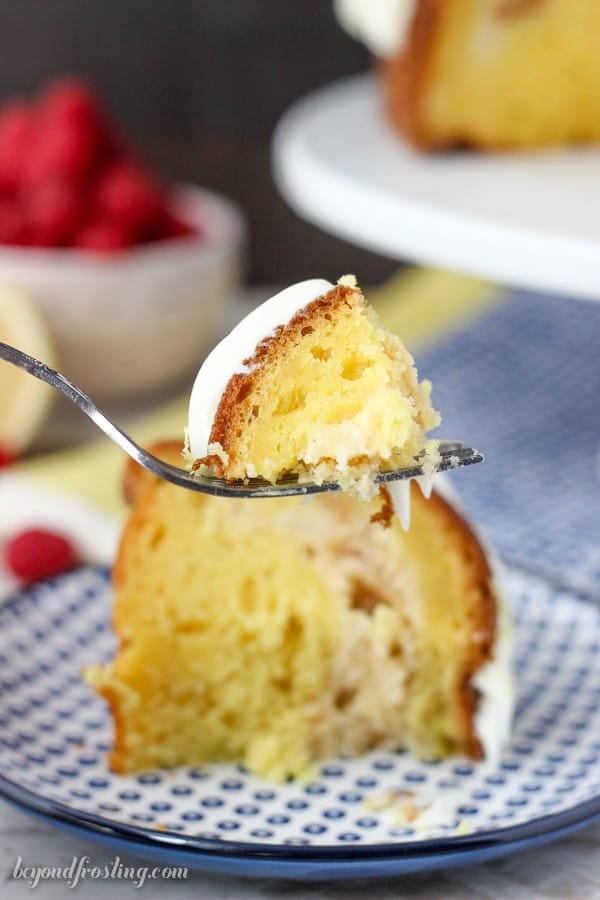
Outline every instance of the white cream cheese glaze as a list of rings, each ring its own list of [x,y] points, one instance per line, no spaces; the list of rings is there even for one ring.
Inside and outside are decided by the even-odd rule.
[[[413,17],[417,0],[334,0],[334,12],[340,25],[349,35],[365,44],[373,55],[380,58],[391,57],[401,49],[406,39]]]
[[[411,505],[411,493],[410,480],[400,480],[389,482],[387,485],[389,495],[391,499],[395,514],[399,520],[402,527],[405,531],[410,527]],[[424,497],[428,499],[431,495],[436,477],[436,472],[419,476],[414,479],[417,483]]]
[[[408,530],[410,525],[411,501],[411,491],[410,480],[398,480],[400,481],[390,482],[387,486],[389,495],[391,499],[394,512],[404,530]]]
[[[195,458],[201,458],[207,455],[213,422],[224,390],[233,375],[247,371],[241,362],[251,357],[260,341],[273,334],[278,327],[286,325],[302,308],[334,288],[333,284],[323,279],[311,279],[290,286],[267,300],[241,320],[238,324],[207,356],[197,375],[191,392],[188,415],[187,442],[190,453]]]
[[[500,755],[510,736],[515,702],[514,682],[512,667],[514,644],[512,619],[508,601],[502,596],[496,579],[494,579],[497,602],[497,612],[496,633],[491,659],[480,668],[471,681],[471,685],[479,692],[479,700],[474,721],[475,730],[482,746],[486,762],[494,765],[498,762]]]

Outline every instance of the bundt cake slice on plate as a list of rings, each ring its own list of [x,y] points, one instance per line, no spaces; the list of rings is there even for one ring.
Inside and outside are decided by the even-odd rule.
[[[219,498],[186,491],[142,473],[130,462],[125,486],[133,506],[124,531],[114,571],[114,624],[119,646],[112,662],[88,667],[85,678],[110,702],[116,735],[109,762],[117,772],[128,773],[159,766],[235,761],[270,779],[308,775],[317,760],[340,755],[353,756],[374,748],[406,747],[423,757],[495,755],[508,734],[512,705],[506,635],[502,626],[500,600],[485,551],[464,518],[436,492],[428,501],[413,484],[411,528],[404,531],[395,517],[386,528],[376,521],[385,500],[379,496],[368,502],[343,493],[253,501]],[[182,448],[163,445],[159,452],[176,460]]]

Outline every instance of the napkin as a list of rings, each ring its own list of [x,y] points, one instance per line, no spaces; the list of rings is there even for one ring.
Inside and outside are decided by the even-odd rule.
[[[458,470],[450,476],[472,521],[480,527],[506,562],[540,573],[556,584],[600,601],[600,303],[506,290],[498,303],[490,306],[482,316],[462,322],[462,327],[419,353],[419,370],[433,381],[435,402],[444,417],[440,431],[447,437],[461,437],[485,453],[485,463],[470,470]]]

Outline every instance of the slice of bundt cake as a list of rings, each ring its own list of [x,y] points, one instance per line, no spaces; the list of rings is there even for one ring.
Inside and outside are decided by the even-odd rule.
[[[459,145],[487,149],[518,148],[600,140],[600,56],[595,38],[600,28],[600,4],[595,0],[382,0],[333,0],[338,17],[347,32],[365,42],[379,62],[378,70],[388,118],[414,145],[425,150]]]
[[[119,642],[115,658],[107,664],[88,667],[85,677],[108,701],[114,718],[115,739],[109,762],[117,772],[128,773],[152,767],[237,760],[256,773],[273,779],[306,775],[316,760],[341,754],[354,756],[372,748],[405,747],[426,758],[465,753],[475,758],[496,752],[508,729],[511,705],[506,656],[499,639],[498,596],[483,548],[463,518],[437,493],[428,501],[414,486],[412,524],[405,532],[395,519],[387,529],[371,521],[381,510],[381,497],[367,503],[347,494],[319,494],[307,501],[298,497],[254,502],[217,498],[179,489],[130,466],[126,492],[135,503],[125,528],[114,572],[114,626]],[[176,460],[181,448],[169,451]]]
[[[272,482],[290,472],[319,481],[335,481],[368,497],[377,491],[372,478],[381,468],[414,465],[415,458],[428,454],[433,466],[437,442],[428,440],[425,433],[441,420],[430,404],[430,383],[419,383],[412,358],[400,340],[383,328],[351,276],[334,285],[321,279],[299,283],[279,293],[248,315],[209,355],[196,378],[190,401],[188,433],[189,448],[195,466],[210,465],[219,476],[229,479],[260,477]]]

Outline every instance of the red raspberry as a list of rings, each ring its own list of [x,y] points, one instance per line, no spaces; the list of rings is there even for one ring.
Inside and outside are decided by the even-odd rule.
[[[28,184],[40,184],[50,180],[61,180],[74,184],[81,185],[91,176],[99,160],[100,151],[95,135],[80,123],[65,121],[51,121],[41,126],[35,144],[31,149],[25,173],[25,179]]]
[[[40,103],[40,112],[42,128],[58,125],[72,127],[78,131],[87,133],[88,137],[95,145],[98,157],[103,157],[114,143],[110,134],[104,111],[99,99],[84,82],[70,77],[54,81],[43,94]]]
[[[21,211],[14,202],[6,200],[0,200],[0,244],[15,245],[22,245],[27,243],[27,233],[23,215]]]
[[[84,225],[75,235],[72,242],[72,246],[101,254],[108,254],[121,251],[134,245],[134,237],[129,229],[122,224],[102,217],[98,217]]]
[[[46,530],[38,529],[30,529],[15,536],[7,543],[4,549],[5,563],[10,573],[26,583],[31,583],[71,570],[79,564],[79,558],[71,542],[63,536]]]
[[[101,176],[97,184],[95,195],[96,206],[100,213],[125,225],[131,230],[139,233],[153,222],[162,208],[162,192],[160,187],[144,169],[135,163],[128,161],[119,161],[110,166]]]
[[[4,104],[0,109],[0,148],[4,149],[6,143],[11,144],[15,140],[20,143],[28,136],[33,125],[34,115],[29,105],[23,101],[15,101]]]
[[[201,229],[197,226],[183,220],[173,213],[168,207],[164,206],[159,212],[147,232],[146,239],[150,241],[155,241],[189,237],[201,237]]]
[[[0,469],[8,467],[16,462],[18,457],[16,453],[10,448],[6,446],[0,445]]]
[[[0,112],[0,189],[10,192],[14,191],[22,180],[26,163],[32,144],[35,128],[35,118],[33,113],[26,103],[16,102],[5,105]]]
[[[80,190],[73,186],[59,181],[37,185],[25,199],[25,216],[31,243],[37,246],[63,246],[69,242],[82,216],[84,201]]]
[[[93,91],[82,80],[67,77],[55,80],[46,88],[40,100],[40,106],[45,117],[88,123],[97,121],[103,118],[103,114],[100,103]]]

